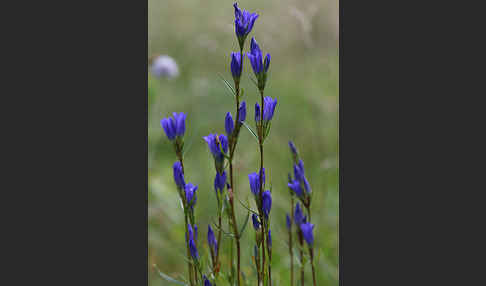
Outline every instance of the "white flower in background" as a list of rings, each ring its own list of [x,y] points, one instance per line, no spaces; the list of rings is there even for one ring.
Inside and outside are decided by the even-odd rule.
[[[178,76],[179,74],[179,70],[177,64],[174,59],[166,55],[162,55],[155,58],[152,64],[151,71],[155,76],[159,77],[174,78]]]

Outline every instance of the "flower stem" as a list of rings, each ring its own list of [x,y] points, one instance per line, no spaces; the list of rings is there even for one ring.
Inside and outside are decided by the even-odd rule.
[[[191,256],[187,238],[188,238],[187,226],[188,224],[188,214],[185,208],[185,199],[184,195],[180,192],[181,199],[183,202],[184,213],[185,219],[185,227],[184,225],[185,231],[185,238],[184,240],[186,245],[188,272],[190,284],[192,286],[194,285],[193,278],[193,270],[189,261],[191,260]],[[182,170],[183,175],[184,173],[184,168],[182,154],[180,150],[176,150],[176,154],[181,164]]]
[[[311,260],[311,264],[313,280],[313,286],[314,286],[318,285],[316,283],[315,270],[313,258],[314,258],[314,252],[312,247],[309,247],[309,252]]]
[[[304,268],[303,255],[304,257],[303,250],[303,236],[301,231],[300,230],[296,230],[298,231],[299,241],[300,249],[300,253],[301,271],[301,286],[304,286],[304,279],[305,277]]]
[[[291,195],[291,223],[289,231],[289,242],[290,262],[290,271],[291,269],[290,278],[291,284],[289,285],[293,286],[294,282],[294,272],[293,253],[292,226],[292,224],[294,220],[294,198],[292,194]]]

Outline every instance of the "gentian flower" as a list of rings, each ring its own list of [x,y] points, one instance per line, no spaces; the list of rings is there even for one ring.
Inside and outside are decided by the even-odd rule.
[[[231,69],[232,75],[235,81],[239,81],[241,74],[243,63],[243,59],[245,58],[242,58],[240,53],[231,52]]]
[[[277,103],[277,99],[272,99],[272,98],[268,96],[264,98],[264,104],[263,117],[264,121],[270,121],[273,117],[275,108]]]
[[[299,226],[304,222],[306,218],[305,217],[299,203],[297,203],[296,206],[294,213],[294,220],[296,225]]]
[[[224,170],[223,173],[219,174],[220,173],[216,172],[215,180],[214,181],[214,185],[215,191],[219,190],[221,194],[223,192],[226,182],[227,178],[226,173]]]
[[[221,151],[221,150],[222,149],[224,153],[227,153],[228,149],[228,141],[226,136],[222,134],[218,136],[217,134],[210,134],[207,136],[203,137],[204,139],[207,143],[214,158],[221,161],[224,159],[224,155]],[[218,147],[221,146],[221,149]]]
[[[191,255],[194,259],[198,259],[199,257],[195,241],[195,236],[194,238],[193,230],[190,223],[189,225],[188,223],[188,239],[189,247]]]
[[[298,180],[294,180],[290,183],[288,183],[288,187],[293,190],[298,197],[301,197],[303,195],[303,191],[300,182]]]
[[[185,122],[186,116],[183,112],[179,113],[174,112],[172,117],[165,118],[161,120],[161,124],[169,140],[173,140],[177,137],[181,137],[184,136],[185,130]]]
[[[258,124],[261,120],[260,115],[260,107],[258,103],[256,103],[255,106],[255,120]]]
[[[203,275],[204,285],[205,286],[212,286],[212,285],[209,280],[208,280],[206,275]]]
[[[297,156],[298,153],[296,148],[293,142],[291,141],[289,141],[288,144],[290,148],[291,152],[294,156]]]
[[[305,176],[304,165],[302,159],[301,161],[300,159],[298,164],[294,164],[294,175],[297,180],[304,185],[304,187],[307,193],[311,193],[311,189],[309,183],[306,178]]]
[[[304,223],[300,225],[300,228],[301,230],[305,240],[309,246],[310,247],[312,247],[314,242],[314,238],[313,231],[315,225],[310,223]]]
[[[291,229],[292,222],[290,217],[288,213],[286,215],[286,225],[289,230]]]
[[[229,137],[230,137],[234,129],[234,124],[233,119],[230,112],[229,111],[226,115],[225,120],[225,129],[228,136]]]
[[[246,38],[251,31],[253,27],[255,21],[259,15],[255,13],[251,13],[245,10],[240,10],[237,5],[237,3],[234,3],[235,25],[235,32],[239,41],[240,49],[243,49],[244,42]]]
[[[258,219],[258,216],[257,215],[253,213],[252,216],[252,220],[255,231],[257,231],[260,227],[260,223]]]
[[[263,195],[263,201],[262,205],[263,211],[265,215],[265,216],[267,219],[270,212],[272,203],[272,200],[270,191],[266,190],[268,191],[263,192],[262,197]]]
[[[173,165],[173,171],[174,181],[175,181],[178,188],[180,189],[184,189],[185,187],[184,175],[182,170],[182,166],[180,162],[181,161],[176,161]]]
[[[224,156],[228,151],[228,140],[226,136],[222,134],[218,136],[218,134],[210,134],[207,136],[202,138],[206,141],[213,156],[215,161],[215,166],[218,173],[222,173],[224,169],[223,162],[224,164]],[[222,150],[223,152],[220,151]]]
[[[251,65],[255,75],[258,80],[258,88],[263,91],[266,81],[267,73],[269,68],[270,60],[270,54],[265,55],[265,60],[263,60],[263,56],[259,46],[255,39],[252,38],[250,46],[250,52],[247,53],[247,57],[249,58]]]
[[[260,191],[260,178],[259,173],[255,173],[255,172],[248,175],[249,179],[251,192],[255,195],[258,195]],[[265,168],[263,168],[263,179],[262,181],[264,186],[265,182]]]
[[[196,203],[197,199],[197,197],[196,192],[198,188],[197,184],[195,187],[192,183],[187,183],[185,186],[186,203],[191,207],[191,209],[193,208]]]
[[[208,225],[208,231],[207,235],[208,245],[210,246],[214,253],[214,255],[217,255],[217,245],[218,243],[216,239],[213,231],[210,225]]]
[[[264,68],[263,66],[263,62],[262,53],[258,44],[254,38],[252,38],[250,46],[250,52],[247,52],[247,57],[249,58],[252,68],[254,72],[257,77],[258,78],[261,73],[262,73]]]
[[[239,111],[239,121],[241,122],[245,121],[246,117],[246,102],[244,101],[240,104]]]

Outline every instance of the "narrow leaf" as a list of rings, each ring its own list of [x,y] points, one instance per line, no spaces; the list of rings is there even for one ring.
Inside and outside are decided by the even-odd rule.
[[[154,264],[153,267],[157,270],[159,275],[164,279],[168,281],[176,284],[181,285],[187,286],[187,284],[183,282],[177,280],[171,277],[164,273]]]
[[[258,144],[259,140],[258,142],[258,138],[257,136],[254,132],[245,122],[241,122],[250,132],[253,136],[257,142]]]
[[[248,211],[245,221],[239,233],[239,237],[241,238],[243,233],[244,233],[245,230],[249,219],[250,213],[249,211]]]
[[[235,97],[236,93],[234,89],[228,81],[220,74],[218,74],[221,79],[222,79],[225,84],[225,85],[230,91],[233,97]]]

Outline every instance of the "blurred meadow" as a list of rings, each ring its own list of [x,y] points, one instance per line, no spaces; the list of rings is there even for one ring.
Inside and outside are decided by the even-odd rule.
[[[272,275],[276,285],[289,285],[289,260],[285,222],[285,213],[289,211],[290,199],[286,173],[293,173],[288,140],[294,141],[305,164],[306,175],[313,190],[312,221],[315,225],[315,244],[318,251],[316,264],[318,285],[338,285],[339,180],[338,175],[338,104],[339,99],[338,0],[276,0],[258,1],[238,1],[239,7],[260,14],[245,44],[246,53],[252,35],[258,41],[263,52],[272,56],[265,95],[278,99],[269,137],[265,142],[265,167],[267,171],[267,184],[271,182],[273,202],[271,216],[271,227],[273,240]],[[187,267],[184,257],[184,218],[172,174],[172,165],[176,160],[173,148],[160,125],[160,120],[175,111],[187,113],[184,163],[186,181],[199,185],[195,210],[197,223],[199,227],[200,253],[207,254],[206,234],[208,225],[216,216],[216,200],[213,183],[215,173],[213,159],[202,137],[212,133],[224,133],[224,118],[227,111],[235,114],[234,101],[218,74],[233,83],[230,70],[230,52],[239,50],[233,24],[234,16],[232,1],[148,0],[148,56],[167,55],[175,59],[179,68],[179,76],[172,79],[158,78],[149,72],[148,83],[148,139],[149,143],[148,165],[149,285],[171,285],[153,270],[152,265],[156,264],[160,270],[180,280],[187,276]],[[252,207],[256,209],[249,187],[248,174],[257,171],[259,164],[258,145],[247,129],[242,127],[235,158],[236,197],[245,203],[248,198]],[[247,123],[254,128],[254,104],[260,98],[249,76],[255,77],[245,56],[241,87],[246,91],[243,98],[247,103]],[[246,276],[255,276],[250,257],[254,243],[254,231],[250,222],[242,238],[242,270]],[[247,211],[236,202],[238,225],[243,223]],[[228,238],[223,236],[222,261],[226,261]],[[306,267],[306,285],[312,285],[310,267]],[[296,261],[294,277],[298,277],[298,265]],[[222,271],[228,270],[228,266],[223,264]]]

